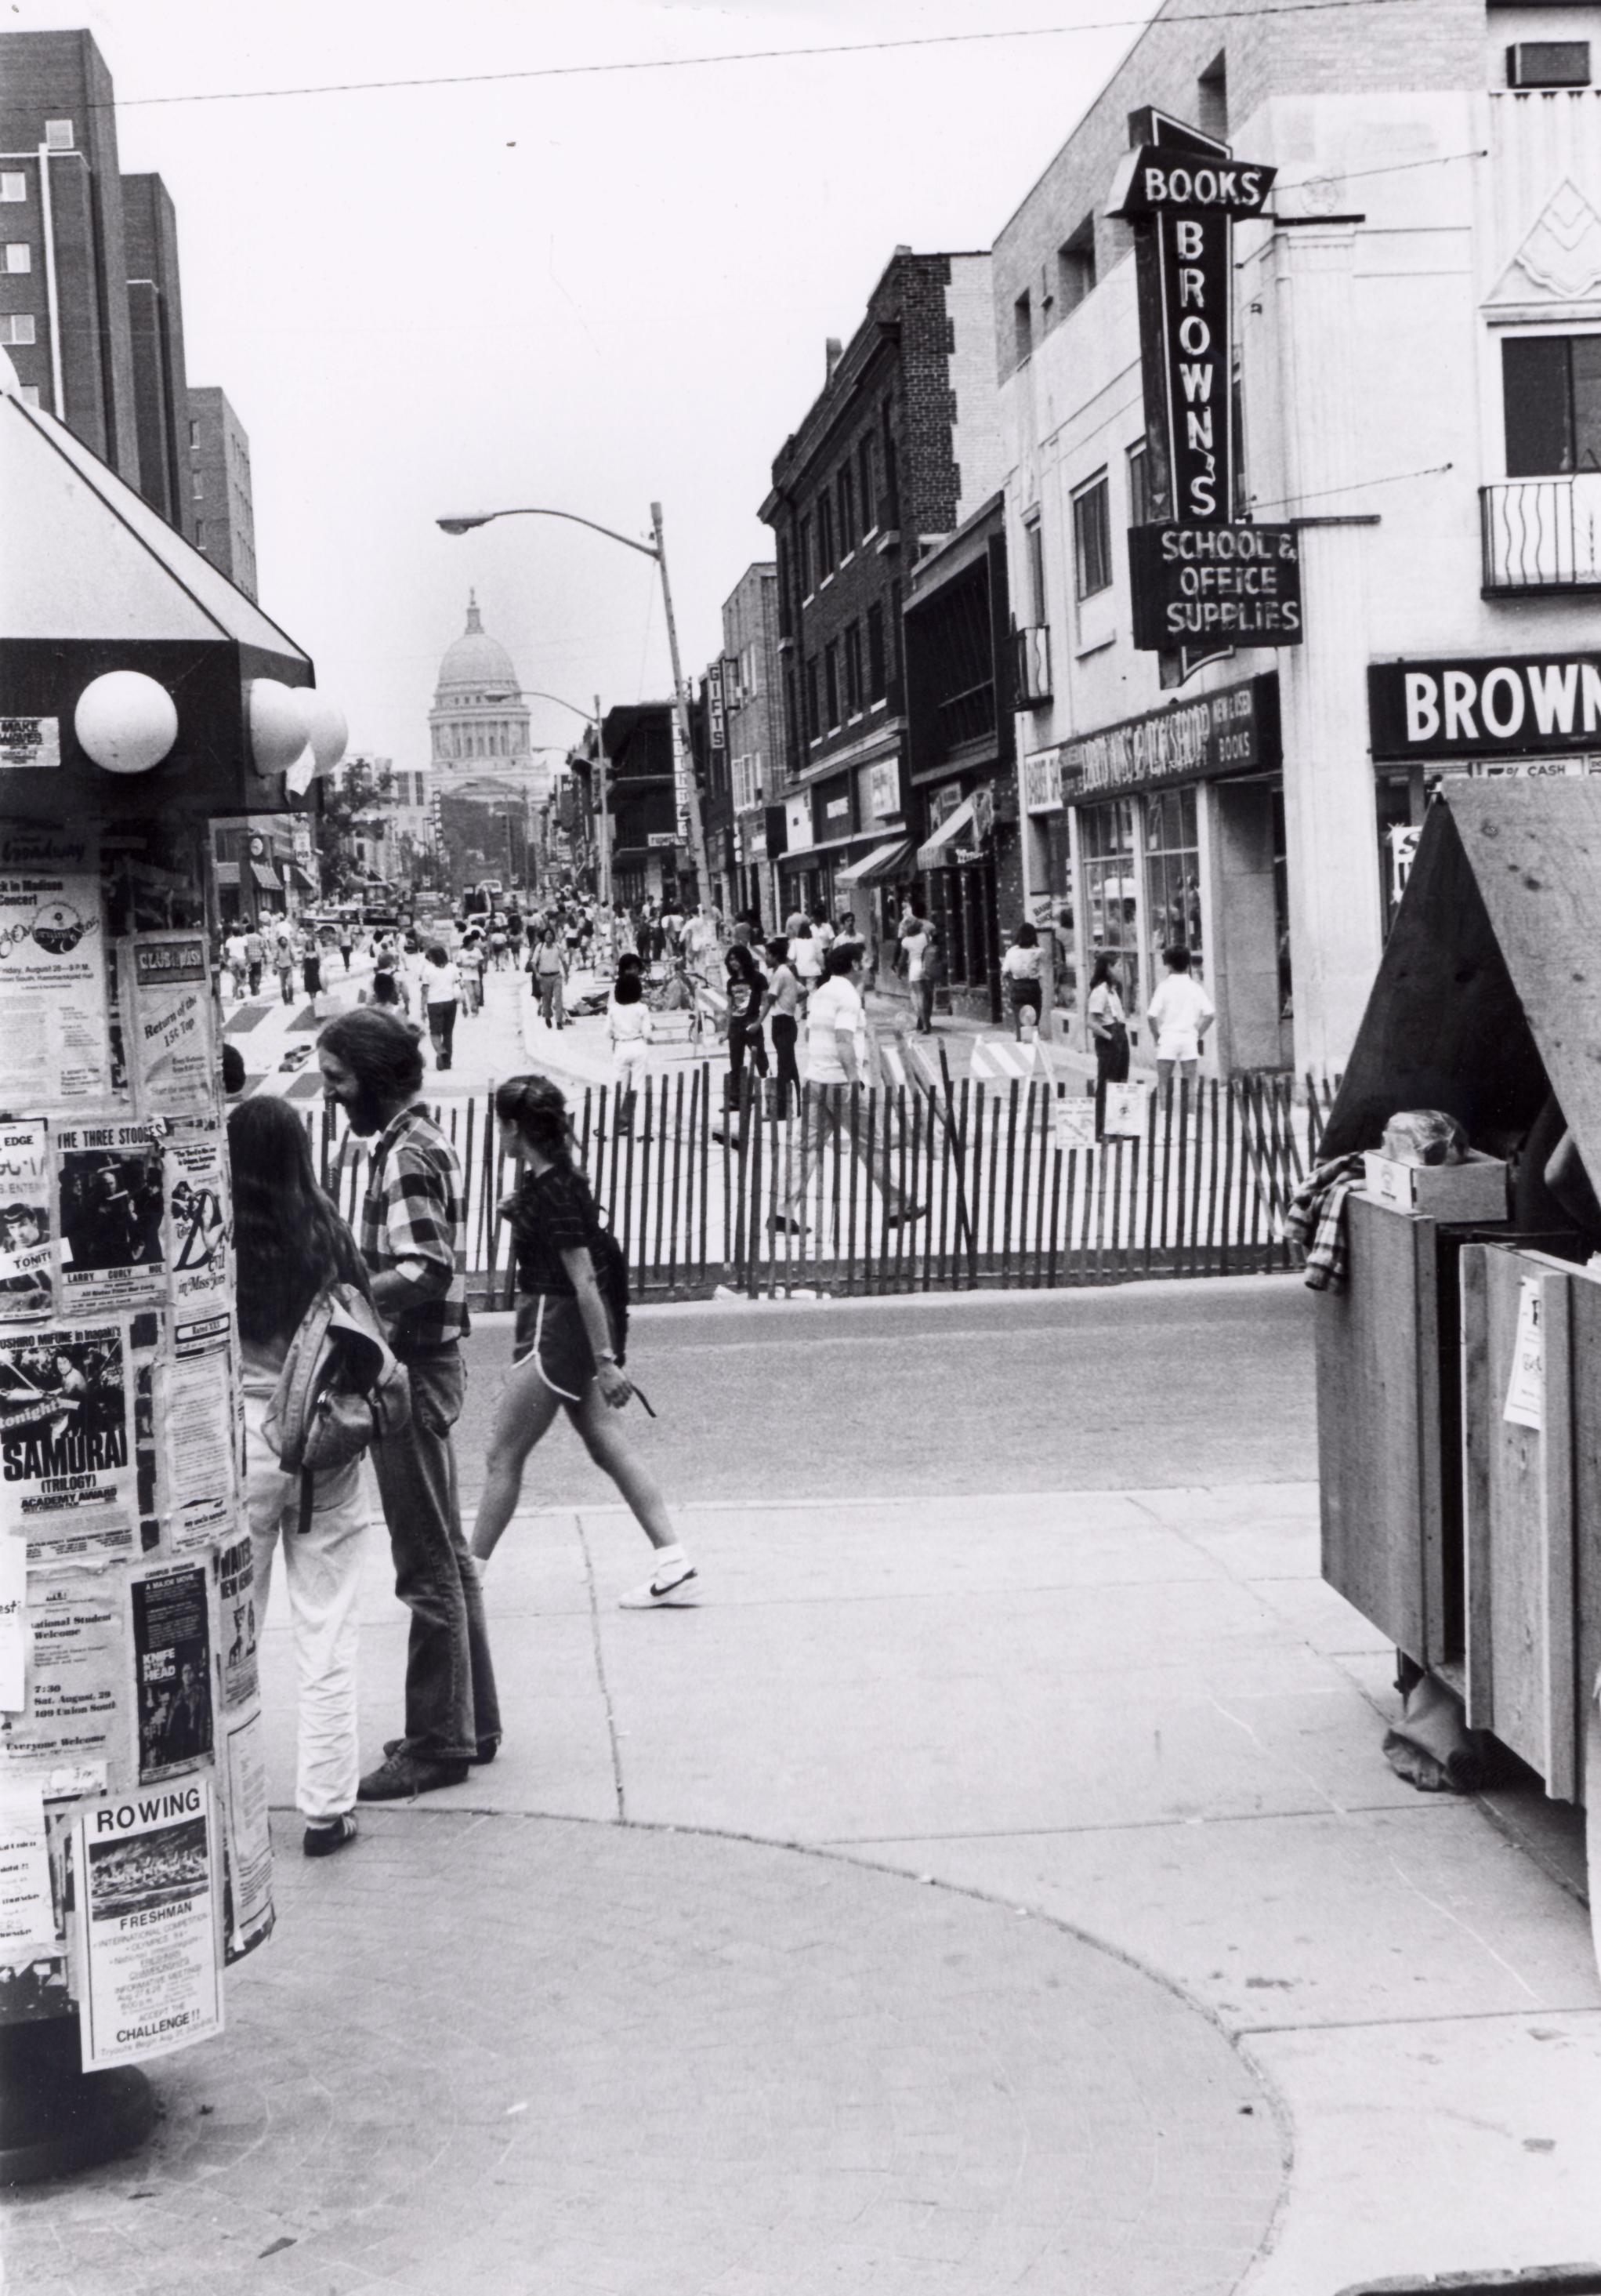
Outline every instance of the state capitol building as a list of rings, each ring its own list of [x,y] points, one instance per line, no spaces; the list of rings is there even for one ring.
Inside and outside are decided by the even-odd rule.
[[[442,659],[429,719],[431,798],[437,836],[459,886],[489,876],[510,885],[523,881],[533,818],[555,778],[550,762],[530,748],[530,712],[507,648],[484,629],[475,593],[470,593],[464,632],[451,644]]]

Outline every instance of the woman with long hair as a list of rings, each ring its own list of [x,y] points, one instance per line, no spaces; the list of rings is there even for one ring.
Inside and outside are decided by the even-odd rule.
[[[517,1505],[527,1458],[562,1407],[596,1464],[614,1481],[656,1551],[652,1578],[620,1598],[621,1607],[642,1609],[692,1599],[698,1573],[681,1546],[658,1486],[631,1449],[611,1414],[627,1404],[635,1390],[619,1365],[615,1333],[597,1280],[594,1250],[602,1231],[589,1183],[573,1161],[570,1123],[563,1094],[547,1077],[531,1073],[509,1079],[495,1091],[494,1103],[502,1144],[524,1165],[520,1184],[500,1207],[511,1227],[519,1284],[514,1365],[497,1411],[471,1546],[481,1565],[491,1556]]]
[[[1085,1011],[1097,1061],[1095,1093],[1096,1130],[1098,1139],[1104,1136],[1106,1092],[1108,1083],[1123,1083],[1129,1077],[1130,1048],[1125,1011],[1120,993],[1119,954],[1115,951],[1103,951],[1095,958]]]
[[[362,1542],[368,1521],[357,1459],[315,1477],[310,1526],[299,1532],[300,1478],[281,1469],[262,1429],[290,1347],[308,1308],[326,1285],[341,1281],[368,1291],[366,1273],[350,1231],[316,1181],[306,1130],[289,1102],[264,1095],[236,1103],[227,1119],[233,1185],[237,1311],[241,1348],[246,1424],[246,1507],[254,1554],[254,1613],[233,1621],[233,1630],[253,1637],[266,1609],[276,1547],[282,1541],[298,1680],[297,1804],[306,1823],[303,1843],[306,1856],[330,1855],[355,1838],[358,1775],[356,1673]]]

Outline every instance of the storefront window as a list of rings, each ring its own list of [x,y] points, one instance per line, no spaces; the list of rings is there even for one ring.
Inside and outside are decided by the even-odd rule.
[[[1137,945],[1137,909],[1132,801],[1124,800],[1082,808],[1078,816],[1082,884],[1083,923],[1090,955],[1112,949],[1133,953]],[[1125,964],[1124,996],[1136,993],[1131,967]]]
[[[1150,950],[1150,980],[1159,980],[1161,951],[1173,945],[1189,949],[1195,972],[1202,971],[1204,956],[1200,890],[1197,789],[1192,786],[1147,798],[1146,821],[1147,938]]]

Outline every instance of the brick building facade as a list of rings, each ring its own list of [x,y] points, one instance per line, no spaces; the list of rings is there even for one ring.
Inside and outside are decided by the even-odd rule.
[[[912,884],[911,849],[926,827],[927,808],[908,781],[902,624],[904,571],[924,547],[947,537],[998,486],[1001,472],[992,363],[990,264],[985,253],[919,255],[900,248],[870,297],[864,319],[847,345],[829,344],[825,389],[779,454],[760,515],[774,530],[779,650],[785,727],[785,775],[769,841],[783,910],[853,907],[874,952],[885,940]]]
[[[187,390],[187,504],[196,545],[240,588],[253,599],[258,594],[249,436],[223,391],[216,387],[195,387]]]
[[[733,851],[734,908],[758,915],[769,930],[781,922],[775,872],[767,857],[766,810],[782,775],[783,739],[776,563],[766,562],[750,565],[723,605],[724,683]]]

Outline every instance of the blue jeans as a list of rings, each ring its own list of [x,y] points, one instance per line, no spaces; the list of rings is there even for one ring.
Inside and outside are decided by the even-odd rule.
[[[412,1421],[404,1430],[375,1444],[372,1456],[393,1550],[396,1595],[411,1611],[405,1685],[404,1736],[409,1750],[429,1760],[470,1759],[481,1741],[499,1737],[501,1725],[480,1583],[462,1534],[452,1431],[462,1407],[466,1374],[457,1347],[408,1359],[413,1397]]]

